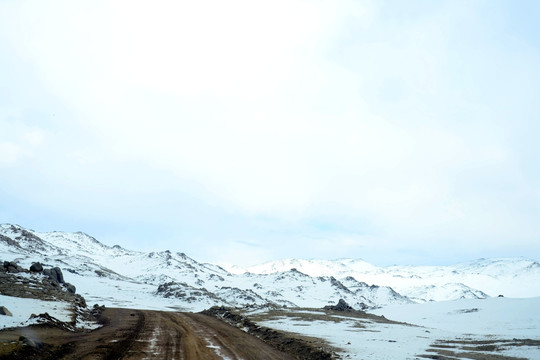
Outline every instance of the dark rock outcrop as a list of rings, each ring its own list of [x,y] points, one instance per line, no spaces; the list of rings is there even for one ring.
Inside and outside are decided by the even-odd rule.
[[[340,299],[336,305],[330,306],[325,306],[324,309],[326,310],[330,310],[344,312],[351,312],[355,311],[349,304],[342,299]]]
[[[36,262],[31,265],[29,269],[31,272],[35,272],[39,273],[43,271],[43,267],[41,263],[40,262]]]
[[[4,270],[9,273],[18,273],[23,271],[23,270],[17,263],[10,261],[4,261],[3,264]]]
[[[105,306],[103,305],[94,304],[92,309],[91,311],[91,315],[95,317],[99,317],[103,312],[105,310]]]
[[[5,307],[4,306],[0,306],[0,315],[11,316],[13,316],[11,312]]]
[[[64,284],[65,283],[62,271],[61,270],[59,267],[55,267],[51,269],[51,274],[55,280],[56,279],[60,284]]]
[[[32,314],[30,317],[33,321],[44,326],[57,328],[63,330],[74,331],[74,322],[65,322],[58,319],[52,316],[46,312],[41,314],[35,315],[37,314]]]
[[[65,283],[65,288],[66,286],[67,291],[73,294],[75,294],[76,290],[76,287],[73,285],[69,283]]]
[[[65,283],[62,271],[59,267],[53,267],[55,268],[47,269],[43,269],[42,273],[49,278],[58,284],[63,284]]]

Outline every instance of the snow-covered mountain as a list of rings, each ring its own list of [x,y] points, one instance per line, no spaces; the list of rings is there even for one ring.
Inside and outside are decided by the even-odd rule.
[[[331,276],[340,279],[350,276],[366,283],[387,286],[417,302],[451,300],[462,298],[483,298],[487,296],[530,297],[540,296],[540,262],[524,258],[503,258],[501,259],[484,259],[448,266],[398,266],[378,267],[361,260],[354,259],[326,260],[309,260],[289,259],[274,261],[246,268],[234,267],[227,268],[233,273],[241,273],[246,272],[262,274],[269,274],[292,268],[312,276]]]
[[[291,268],[269,274],[255,274],[249,273],[233,274],[216,265],[199,263],[184,254],[165,251],[148,253],[128,250],[118,246],[106,246],[85,233],[49,232],[39,232],[4,223],[0,228],[0,260],[17,262],[25,268],[38,261],[47,266],[59,266],[69,282],[75,284],[79,292],[88,300],[112,306],[127,306],[137,308],[176,308],[192,310],[200,310],[215,305],[240,306],[254,306],[323,307],[343,299],[356,308],[374,307],[383,305],[411,303],[412,301],[388,287],[370,286],[351,277],[346,277],[341,281],[332,276],[311,276]]]
[[[200,263],[183,254],[168,251],[152,252],[131,251],[118,246],[107,246],[85,233],[39,232],[4,223],[0,228],[0,260],[17,262],[24,267],[29,267],[32,262],[40,261],[47,266],[57,266],[62,269],[67,281],[76,285],[79,292],[89,301],[114,306],[141,308],[201,310],[214,305],[239,306],[253,306],[322,307],[342,299],[355,308],[375,307],[393,304],[473,298],[502,295],[513,297],[525,297],[540,296],[540,263],[522,258],[500,259],[484,259],[452,266],[400,266],[378,267],[361,260],[349,259],[333,260],[281,260],[247,268],[232,267],[227,270],[217,265]]]

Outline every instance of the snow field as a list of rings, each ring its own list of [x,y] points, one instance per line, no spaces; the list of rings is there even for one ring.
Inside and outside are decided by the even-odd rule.
[[[377,315],[383,315],[387,318],[397,321],[410,323],[430,328],[435,328],[457,333],[512,338],[540,338],[540,297],[535,298],[516,299],[504,298],[467,299],[419,304],[395,305],[386,306],[371,312]]]
[[[338,349],[337,353],[344,358],[361,359],[414,359],[418,353],[430,346],[432,334],[428,334],[424,328],[395,324],[378,323],[367,320],[363,321],[349,318],[345,320],[342,316],[339,321],[328,320],[330,321],[318,320],[312,321],[294,317],[282,317],[277,319],[259,322],[261,325],[279,330],[322,339]]]
[[[475,350],[479,354],[495,354],[532,359],[540,359],[540,346],[511,345],[512,339],[532,339],[540,342],[540,298],[514,299],[500,298],[466,299],[451,301],[418,304],[390,305],[371,312],[377,315],[383,315],[388,319],[408,324],[380,323],[365,319],[331,315],[324,320],[325,313],[321,311],[292,311],[284,316],[268,316],[266,320],[258,321],[260,325],[305,336],[320,338],[339,349],[338,354],[347,359],[371,359],[378,360],[401,359],[415,359],[422,354],[433,354],[434,345],[452,346],[452,351],[458,354],[471,351],[469,341],[491,341],[498,348],[492,352]],[[257,317],[265,318],[264,312],[256,312]]]
[[[14,297],[2,295],[0,295],[0,306],[5,306],[14,316],[0,316],[0,329],[11,327],[25,326],[31,324],[28,320],[32,314],[37,314],[47,313],[51,316],[61,321],[67,322],[71,321],[72,313],[70,303],[63,301],[46,301],[35,299]]]

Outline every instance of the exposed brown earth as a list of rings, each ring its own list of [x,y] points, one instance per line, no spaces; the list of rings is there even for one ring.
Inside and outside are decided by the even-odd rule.
[[[204,314],[217,318],[258,338],[275,348],[294,355],[296,359],[303,360],[330,360],[340,358],[335,351],[339,350],[331,346],[323,340],[305,336],[279,331],[259,325],[251,320],[232,309],[224,307],[213,307],[202,312]]]
[[[540,347],[540,340],[526,339],[517,339],[507,340],[503,339],[485,340],[470,340],[458,339],[456,340],[441,340],[431,345],[431,348],[426,350],[431,354],[423,354],[418,357],[423,358],[445,360],[458,360],[464,358],[476,360],[528,360],[525,358],[508,356],[497,354],[497,352],[506,347],[516,347],[527,346]]]
[[[205,315],[141,310],[117,309],[106,309],[100,319],[104,326],[91,332],[81,333],[67,331],[48,325],[37,325],[0,331],[0,359],[85,359],[90,360],[105,359],[109,360],[118,359],[218,359],[228,358],[233,360],[238,359],[274,359],[291,360],[296,358],[277,350],[258,339],[217,319]],[[21,335],[26,338],[21,340]]]

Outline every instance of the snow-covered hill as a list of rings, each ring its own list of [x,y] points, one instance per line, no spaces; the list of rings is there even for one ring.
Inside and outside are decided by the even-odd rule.
[[[48,266],[58,266],[63,270],[67,281],[77,285],[78,291],[90,301],[113,306],[126,306],[143,308],[177,308],[197,311],[214,305],[243,306],[261,305],[297,307],[323,307],[343,299],[356,308],[374,307],[415,302],[451,300],[463,298],[482,298],[501,294],[511,297],[527,297],[540,296],[540,263],[523,258],[484,259],[452,266],[401,266],[377,267],[362,260],[344,259],[331,261],[290,259],[271,262],[247,268],[232,267],[227,270],[217,265],[199,263],[183,253],[164,251],[148,253],[128,250],[116,245],[108,246],[85,233],[39,232],[4,223],[0,228],[0,260],[15,261],[27,268],[32,262],[39,261]]]
[[[354,259],[326,260],[309,260],[289,259],[274,261],[246,268],[230,267],[229,271],[239,274],[245,272],[268,274],[294,268],[308,275],[315,276],[332,276],[340,280],[350,275],[358,280],[366,283],[387,286],[416,301],[432,301],[453,300],[461,298],[481,298],[500,295],[519,298],[540,296],[540,264],[536,261],[524,258],[503,258],[501,259],[482,259],[450,266],[398,266],[378,267],[361,260]]]
[[[350,277],[341,281],[331,276],[311,276],[291,268],[271,274],[232,274],[217,265],[199,263],[184,254],[165,251],[148,253],[128,250],[118,246],[106,246],[85,233],[49,232],[38,232],[15,225],[3,224],[0,228],[0,260],[15,261],[26,268],[38,260],[47,266],[57,266],[62,269],[68,281],[77,285],[78,290],[88,301],[103,303],[110,306],[126,306],[138,308],[177,308],[189,310],[200,310],[215,305],[240,306],[277,306],[322,307],[329,304],[334,304],[340,299],[344,299],[355,308],[373,307],[391,304],[403,304],[413,302],[388,287],[369,286]]]

